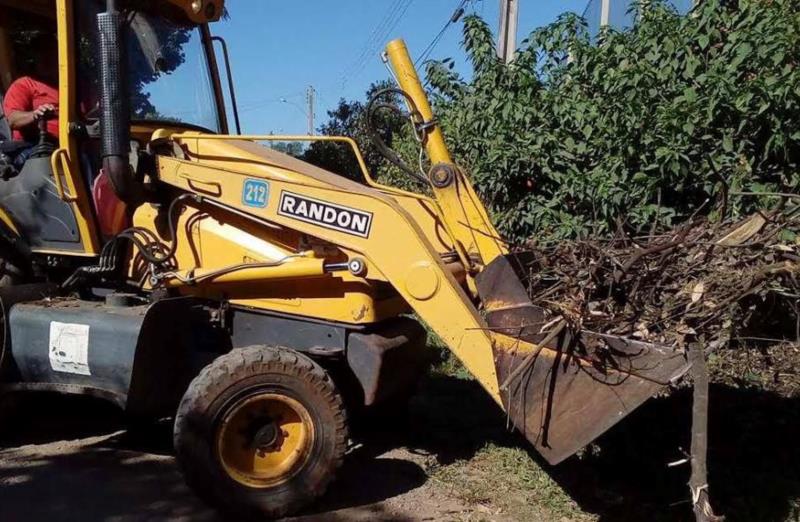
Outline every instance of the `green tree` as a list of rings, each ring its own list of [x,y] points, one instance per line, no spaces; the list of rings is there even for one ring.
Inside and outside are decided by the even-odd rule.
[[[272,142],[268,145],[273,149],[286,154],[297,157],[302,157],[304,153],[304,145],[300,142]]]
[[[468,81],[453,73],[447,62],[433,62],[426,68],[438,117],[456,157],[472,172],[478,188],[505,233],[513,239],[573,237],[609,233],[622,222],[631,230],[648,230],[654,225],[668,226],[699,211],[714,218],[721,212],[744,214],[767,201],[736,196],[735,192],[796,191],[800,182],[798,163],[800,156],[800,17],[794,0],[706,0],[684,17],[659,1],[641,4],[636,26],[622,32],[606,30],[593,42],[579,16],[565,15],[552,25],[534,31],[524,42],[515,62],[507,66],[497,59],[490,27],[476,15],[465,19],[464,44],[474,72]]]
[[[368,169],[373,176],[380,177],[389,167],[372,142],[368,134],[365,110],[367,105],[359,101],[341,99],[337,107],[328,112],[328,121],[318,128],[319,134],[352,137],[359,145]],[[313,142],[306,151],[303,159],[320,167],[356,180],[362,179],[361,171],[356,158],[350,148],[340,143],[324,142]],[[404,136],[407,131],[405,119],[396,113],[384,110],[376,113],[373,119],[375,128],[380,132],[383,140],[390,146],[395,145],[398,137]],[[389,80],[373,83],[365,94],[367,101],[379,91],[396,86]],[[387,101],[397,104],[398,100],[390,96]]]

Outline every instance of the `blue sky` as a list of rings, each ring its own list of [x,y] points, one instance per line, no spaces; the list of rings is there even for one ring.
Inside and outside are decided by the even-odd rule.
[[[401,18],[394,16],[391,23],[381,25],[394,6],[404,7],[408,0],[227,0],[230,19],[212,25],[212,32],[224,37],[228,43],[244,133],[302,134],[306,133],[305,90],[312,84],[317,92],[316,126],[327,120],[326,110],[335,106],[340,97],[361,100],[369,83],[388,77],[379,55],[385,43],[397,37],[405,38],[413,57],[419,55],[441,29],[459,4],[459,0],[412,0]],[[533,29],[551,22],[561,13],[568,11],[582,12],[588,0],[520,0],[519,42]],[[461,40],[462,22],[450,27],[431,55],[432,59],[453,57],[462,71],[466,71]],[[474,0],[467,11],[480,13],[496,30],[499,0]]]

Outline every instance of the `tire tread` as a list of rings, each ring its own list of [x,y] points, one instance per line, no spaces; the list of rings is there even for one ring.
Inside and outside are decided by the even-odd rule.
[[[256,508],[260,515],[275,518],[283,517],[296,511],[323,494],[343,462],[348,439],[347,413],[342,399],[332,380],[325,370],[308,357],[293,350],[282,347],[251,346],[237,349],[219,357],[200,371],[190,385],[180,404],[175,418],[174,441],[177,456],[188,484],[204,498],[218,505],[213,498],[214,484],[207,484],[208,476],[192,462],[192,457],[198,449],[186,446],[197,444],[196,440],[184,436],[188,420],[201,411],[207,411],[215,399],[242,380],[263,374],[274,373],[293,376],[305,383],[311,391],[323,399],[334,421],[332,429],[335,438],[333,455],[329,465],[329,470],[303,494],[297,495],[291,502],[280,505],[260,505]]]

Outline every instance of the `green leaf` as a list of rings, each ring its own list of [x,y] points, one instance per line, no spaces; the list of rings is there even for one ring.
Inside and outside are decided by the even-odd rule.
[[[722,142],[723,150],[728,153],[733,152],[734,148],[732,136],[728,134],[724,134]]]

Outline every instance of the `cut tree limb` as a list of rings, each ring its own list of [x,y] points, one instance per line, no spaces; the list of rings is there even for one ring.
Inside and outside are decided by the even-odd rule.
[[[708,416],[708,375],[702,346],[694,342],[689,348],[689,360],[692,365],[691,372],[694,384],[692,416],[691,455],[691,474],[689,485],[695,516],[697,522],[714,522],[724,520],[724,517],[715,515],[711,506],[708,489],[707,472]]]

